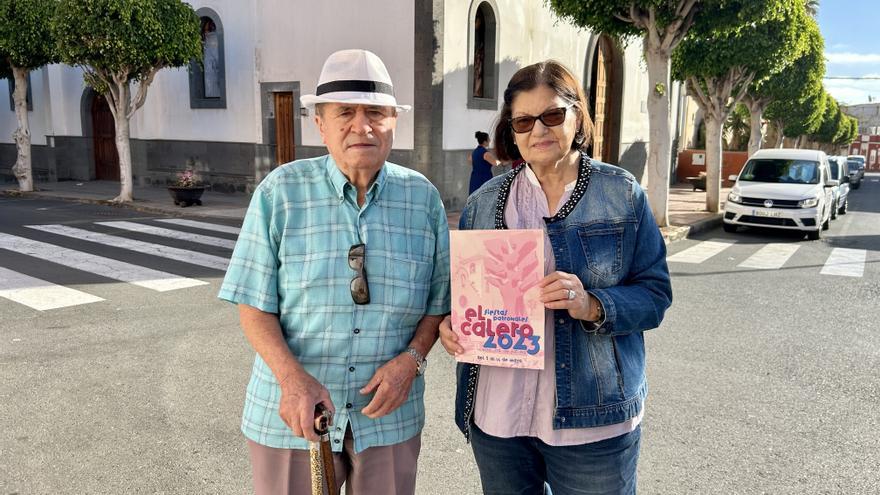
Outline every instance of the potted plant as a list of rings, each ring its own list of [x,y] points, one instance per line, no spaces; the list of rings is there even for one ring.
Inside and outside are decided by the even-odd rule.
[[[187,207],[191,205],[201,205],[202,203],[200,199],[205,189],[196,179],[192,170],[187,170],[178,174],[178,179],[174,184],[168,187],[169,192],[174,201],[174,204],[183,207]]]

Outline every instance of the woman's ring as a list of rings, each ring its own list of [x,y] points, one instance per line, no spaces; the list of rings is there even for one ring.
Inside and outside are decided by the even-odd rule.
[[[567,298],[568,300],[572,300],[575,299],[576,295],[576,293],[574,290],[570,289],[568,289]]]

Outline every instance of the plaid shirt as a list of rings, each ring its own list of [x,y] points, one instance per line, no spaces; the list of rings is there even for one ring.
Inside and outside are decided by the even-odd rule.
[[[356,451],[403,442],[415,436],[424,427],[424,377],[416,378],[407,401],[398,410],[373,421],[360,413],[373,396],[358,393],[378,368],[406,349],[422,316],[449,313],[449,247],[447,218],[437,190],[420,173],[386,162],[368,191],[363,208],[357,206],[355,187],[348,182],[330,155],[286,164],[268,175],[254,193],[218,298],[251,306],[265,312],[277,313],[289,347],[303,367],[328,389],[336,409],[331,435],[333,451],[341,451],[346,425],[351,422]],[[246,437],[260,444],[277,448],[308,449],[306,440],[294,436],[277,412],[281,392],[273,373],[257,354],[247,392],[241,428]],[[354,305],[348,284],[356,274],[348,265],[348,252],[352,244],[366,244],[365,267],[372,301],[366,305]]]

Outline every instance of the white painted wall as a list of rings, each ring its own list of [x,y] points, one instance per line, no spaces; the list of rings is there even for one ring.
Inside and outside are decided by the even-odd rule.
[[[40,69],[31,73],[30,79],[33,110],[28,112],[29,124],[32,145],[45,145],[47,130],[51,125],[49,115],[45,69]],[[14,144],[13,135],[18,126],[18,122],[14,110],[11,109],[9,100],[10,90],[9,80],[0,79],[0,143],[9,144]],[[1,167],[11,166],[11,164],[0,164]]]
[[[649,125],[647,109],[648,77],[642,57],[642,40],[634,40],[626,46],[624,51],[625,71],[620,135],[621,139],[620,152],[622,155],[633,142],[641,141],[647,143],[649,138]],[[676,100],[672,99],[671,107],[674,112]],[[674,130],[675,120],[671,119],[672,130]]]
[[[563,63],[578,75],[583,74],[584,56],[589,38],[587,31],[579,31],[566,23],[557,23],[556,18],[542,2],[522,2],[518,0],[495,0],[496,32],[499,36],[496,60],[499,69],[497,90],[499,109],[503,101],[503,91],[512,75],[520,68],[542,60],[553,58]],[[481,130],[492,133],[498,111],[467,109],[470,13],[481,0],[466,1],[450,0],[445,3],[444,20],[444,120],[443,149],[468,149],[476,146],[474,131]]]
[[[159,72],[150,88],[145,105],[132,118],[132,137],[140,139],[159,139],[195,141],[245,142],[254,143],[262,141],[259,123],[259,103],[255,78],[255,21],[256,11],[252,3],[231,0],[192,1],[188,3],[196,10],[206,6],[218,14],[223,27],[227,109],[191,109],[189,99],[189,77],[187,68],[167,69]]]
[[[193,140],[239,142],[257,142],[261,141],[255,85],[255,64],[253,8],[244,6],[234,0],[220,0],[208,2],[190,2],[194,9],[207,5],[220,15],[224,30],[226,70],[227,109],[190,109],[188,72],[186,68],[161,70],[151,84],[145,104],[132,118],[131,134],[133,138],[142,139]],[[82,136],[81,100],[86,87],[80,69],[60,64],[47,67],[42,77],[32,77],[34,104],[34,112],[30,115],[33,144],[46,144],[45,135]],[[15,115],[0,103],[0,142],[11,143],[11,133],[15,126]],[[8,94],[7,82],[1,81],[0,87]]]
[[[378,2],[339,0],[327,0],[319,2],[308,0],[260,0],[262,13],[257,22],[258,52],[257,73],[262,82],[300,81],[301,94],[313,94],[325,59],[334,51],[353,48],[363,48],[376,53],[384,62],[392,79],[397,100],[404,104],[413,104],[414,93],[414,2],[406,0],[389,0]],[[413,118],[411,112],[400,116],[394,142],[394,149],[413,149]],[[300,119],[303,145],[322,146],[311,114]]]
[[[504,89],[511,76],[521,67],[551,58],[563,62],[580,80],[583,76],[591,31],[579,29],[557,18],[543,2],[523,2],[516,0],[494,0],[499,34],[498,60],[500,64],[497,94],[500,109]],[[479,4],[482,0],[448,0],[445,4],[444,21],[444,118],[443,147],[447,150],[472,149],[475,145],[474,132],[481,129],[492,134],[498,111],[467,109],[468,84],[469,16],[475,2]],[[648,120],[642,104],[647,98],[647,75],[641,61],[641,40],[634,40],[625,48],[624,59],[626,74],[624,81],[621,127],[621,153],[634,141],[648,141]]]
[[[81,136],[83,132],[80,107],[83,93],[86,87],[81,69],[76,68],[61,64],[57,64],[46,67],[48,86],[50,93],[47,97],[51,107],[51,134],[61,136]]]

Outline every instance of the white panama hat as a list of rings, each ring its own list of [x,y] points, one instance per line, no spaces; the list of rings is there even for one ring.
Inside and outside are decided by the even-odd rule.
[[[328,57],[323,66],[315,93],[301,96],[300,101],[309,109],[320,103],[344,103],[370,105],[391,106],[402,112],[410,111],[411,105],[399,105],[394,97],[392,81],[382,60],[372,52],[361,49],[350,49],[335,52]]]

